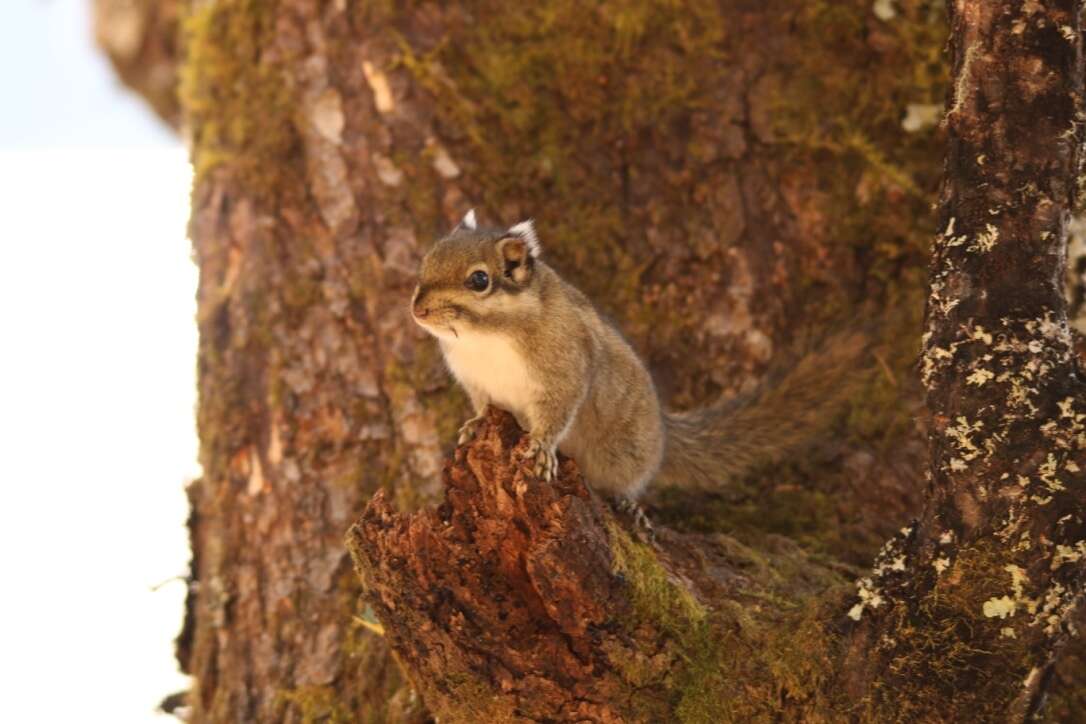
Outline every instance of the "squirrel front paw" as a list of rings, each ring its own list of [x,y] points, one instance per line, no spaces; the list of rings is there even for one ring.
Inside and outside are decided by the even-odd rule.
[[[479,426],[485,417],[484,415],[478,415],[464,422],[459,431],[457,445],[463,445],[472,441],[475,437]]]
[[[556,476],[558,468],[557,454],[553,446],[545,443],[535,438],[531,438],[529,445],[523,456],[531,465],[533,474],[545,481],[552,481]]]

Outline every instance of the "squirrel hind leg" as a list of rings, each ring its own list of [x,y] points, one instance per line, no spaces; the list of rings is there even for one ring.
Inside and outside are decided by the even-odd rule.
[[[656,476],[663,458],[663,434],[647,435],[638,430],[631,432],[627,430],[609,431],[602,434],[597,430],[582,431],[578,429],[560,446],[563,452],[576,460],[589,486],[603,496],[622,497],[635,501],[641,498],[650,482]]]
[[[578,462],[588,486],[601,495],[615,499],[624,498],[636,502],[642,495],[655,473],[655,466],[650,466],[648,461],[640,457],[632,451],[610,456],[593,455],[590,451],[582,451],[581,456],[571,455]]]

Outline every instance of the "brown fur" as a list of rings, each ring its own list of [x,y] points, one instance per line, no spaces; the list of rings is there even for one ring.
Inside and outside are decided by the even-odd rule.
[[[804,358],[778,385],[743,399],[687,413],[663,413],[647,367],[614,327],[604,321],[583,294],[565,282],[539,256],[533,228],[525,223],[509,230],[476,229],[472,217],[436,244],[424,257],[412,306],[416,321],[438,338],[451,371],[468,392],[477,414],[462,427],[461,442],[468,440],[488,403],[509,409],[531,436],[536,473],[549,480],[556,467],[555,449],[577,460],[590,486],[601,492],[634,501],[651,481],[685,487],[716,487],[760,462],[775,458],[809,438],[827,416],[827,404],[840,399],[843,380],[855,366],[864,343],[858,336],[841,339],[825,353]],[[477,271],[484,271],[491,281],[484,292],[471,289],[465,283]]]
[[[736,477],[758,465],[776,461],[809,441],[833,419],[833,413],[848,396],[861,378],[861,360],[867,349],[866,337],[858,333],[834,336],[815,351],[806,355],[776,383],[765,383],[752,393],[704,408],[681,413],[665,413],[667,444],[664,462],[656,478],[660,485],[710,489],[719,487],[723,478]]]

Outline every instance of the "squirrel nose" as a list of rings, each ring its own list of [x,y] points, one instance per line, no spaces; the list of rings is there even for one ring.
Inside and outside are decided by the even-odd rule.
[[[417,294],[412,304],[412,309],[414,316],[421,319],[426,317],[429,315],[430,311],[429,307],[424,302],[422,294]]]
[[[416,288],[412,302],[412,309],[414,316],[421,319],[427,317],[431,311],[424,302],[426,295],[426,291],[420,288]]]

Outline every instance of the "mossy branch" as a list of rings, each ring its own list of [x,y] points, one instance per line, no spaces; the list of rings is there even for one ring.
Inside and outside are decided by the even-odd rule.
[[[383,495],[376,496],[346,539],[365,593],[399,659],[432,711],[444,721],[479,721],[481,717],[507,721],[552,720],[628,721],[724,721],[829,707],[823,684],[836,637],[817,621],[831,599],[842,623],[847,585],[835,572],[812,561],[795,546],[776,539],[767,551],[754,551],[725,536],[682,535],[662,528],[650,543],[586,488],[573,460],[562,459],[560,479],[550,484],[533,478],[517,454],[528,441],[509,414],[492,409],[474,442],[458,449],[445,468],[446,498],[441,506],[406,516],[393,511]]]

